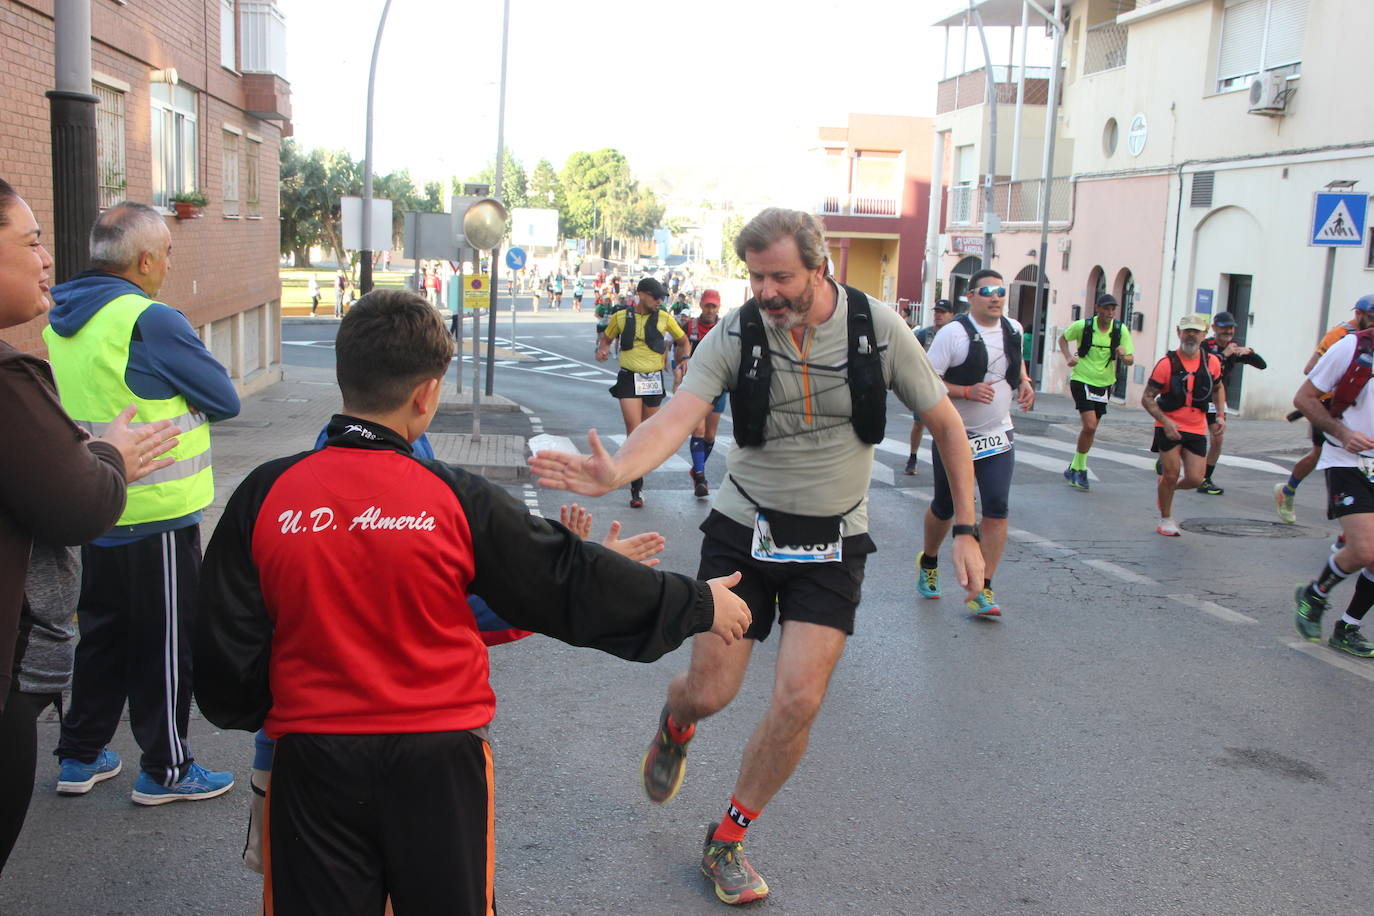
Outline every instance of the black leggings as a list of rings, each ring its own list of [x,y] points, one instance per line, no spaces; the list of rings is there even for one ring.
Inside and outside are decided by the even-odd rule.
[[[36,724],[39,714],[50,704],[55,704],[61,696],[56,694],[29,694],[11,691],[0,719],[0,873],[4,867],[22,829],[32,796],[36,765]]]

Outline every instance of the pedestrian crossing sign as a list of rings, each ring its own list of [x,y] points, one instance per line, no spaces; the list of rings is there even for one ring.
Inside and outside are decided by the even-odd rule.
[[[468,308],[487,308],[490,304],[490,277],[486,275],[465,275],[463,279],[463,298],[464,306]]]
[[[1363,243],[1368,197],[1364,194],[1317,192],[1314,196],[1313,217],[1309,245],[1323,247],[1361,247]]]

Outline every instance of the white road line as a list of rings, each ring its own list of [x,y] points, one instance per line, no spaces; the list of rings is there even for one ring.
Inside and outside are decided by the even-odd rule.
[[[895,491],[907,497],[922,502],[930,502],[933,498],[933,493],[922,490],[907,488],[903,488]]]
[[[1340,653],[1339,651],[1320,644],[1306,641],[1287,643],[1289,648],[1368,680],[1374,681],[1374,663],[1357,661]]]
[[[1241,468],[1277,474],[1286,477],[1290,474],[1290,468],[1278,465],[1264,460],[1222,455],[1219,460],[1220,465],[1233,466]]]
[[[576,363],[565,363],[557,365],[543,365],[538,368],[545,372],[555,372],[578,367],[582,364]],[[579,377],[583,373],[578,373]]]
[[[1051,540],[1021,529],[1008,527],[1008,535],[1014,539],[1042,548],[1066,554],[1073,554],[1074,550]]]
[[[1062,458],[1042,455],[1019,448],[1015,450],[1015,461],[1017,465],[1026,464],[1061,475],[1066,466]],[[1098,481],[1101,479],[1089,468],[1087,477],[1092,481]]]
[[[1211,601],[1199,598],[1190,594],[1168,595],[1170,599],[1194,609],[1202,611],[1226,622],[1248,624],[1254,624],[1258,622],[1255,618],[1228,608]]]
[[[672,472],[679,472],[683,470],[688,470],[692,467],[690,462],[675,454],[671,456],[653,470],[657,472],[667,471]],[[608,436],[602,436],[603,441],[608,441],[614,443],[617,449],[622,446],[627,437],[623,434]]]
[[[596,370],[587,370],[585,371],[571,373],[574,377],[585,378],[602,375],[602,373]]]
[[[1061,459],[1043,455],[1023,449],[1017,449],[1015,461],[1019,464],[1023,463],[1044,470],[1061,473],[1066,466]],[[887,437],[876,446],[877,450],[905,458],[909,456],[910,442]],[[1025,440],[1035,445],[1054,440],[1045,440],[1041,437],[1025,436],[1018,434],[1015,439],[1019,442]],[[928,466],[932,463],[929,447],[921,447],[919,454],[920,460]],[[1089,468],[1088,476],[1091,481],[1100,481],[1099,477]]]
[[[895,487],[895,473],[892,468],[878,461],[874,461],[871,467],[870,477],[872,481]]]
[[[1094,448],[1090,453],[1091,458],[1099,458],[1124,464],[1143,469],[1153,469],[1155,458],[1098,448]],[[1018,444],[1023,442],[1057,451],[1072,453],[1076,452],[1076,444],[1056,440],[1048,437],[1018,433],[1015,440]]]
[[[546,450],[554,450],[574,454],[580,454],[579,450],[570,438],[562,436],[543,434],[531,437],[528,441],[531,454]]]
[[[1084,564],[1128,583],[1141,584],[1158,584],[1152,578],[1145,576],[1106,560],[1098,559],[1084,559]]]

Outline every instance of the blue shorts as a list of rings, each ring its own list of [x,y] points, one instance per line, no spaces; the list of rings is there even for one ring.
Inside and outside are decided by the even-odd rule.
[[[1009,493],[1014,467],[1014,446],[1008,451],[973,462],[983,518],[1006,519],[1009,513]],[[953,517],[954,511],[951,492],[938,449],[932,442],[932,459],[934,478],[934,494],[931,505],[931,510],[935,517],[943,521]]]

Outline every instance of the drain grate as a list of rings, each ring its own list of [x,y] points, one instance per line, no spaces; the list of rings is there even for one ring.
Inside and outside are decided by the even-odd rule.
[[[1180,527],[1189,532],[1226,537],[1302,538],[1321,536],[1319,532],[1303,526],[1286,524],[1278,521],[1240,518],[1191,518],[1181,522]]]

